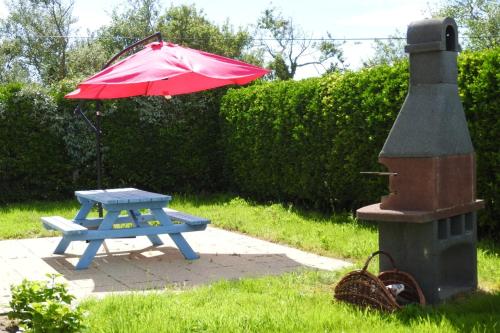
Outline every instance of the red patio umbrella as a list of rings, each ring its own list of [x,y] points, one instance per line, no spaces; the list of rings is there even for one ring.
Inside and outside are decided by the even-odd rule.
[[[126,48],[112,58],[98,73],[81,83],[76,90],[66,95],[65,98],[74,99],[91,99],[98,100],[139,96],[153,96],[158,95],[171,96],[196,92],[232,84],[244,85],[270,72],[268,70],[236,60],[162,41],[160,33],[156,33]],[[96,134],[97,162],[97,188],[102,189],[101,180],[102,168],[101,164],[100,123],[101,111],[96,111],[96,123],[94,124],[88,119],[82,111],[81,102],[74,111],[82,116]],[[114,61],[126,52],[154,38],[159,41],[148,44],[140,51],[114,64]],[[99,215],[102,216],[102,208],[99,206]]]
[[[81,83],[76,90],[64,96],[73,99],[107,99],[137,96],[150,96],[159,95],[170,96],[195,92],[233,84],[243,85],[263,76],[269,72],[268,70],[236,60],[197,50],[180,46],[176,44],[161,41],[148,44],[140,51],[108,67]]]

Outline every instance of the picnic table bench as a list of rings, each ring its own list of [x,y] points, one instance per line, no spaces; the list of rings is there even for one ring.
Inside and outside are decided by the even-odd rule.
[[[171,196],[139,190],[134,188],[84,191],[76,191],[75,195],[82,206],[72,221],[59,216],[41,217],[45,229],[62,231],[63,236],[55,250],[54,254],[64,254],[71,241],[87,241],[88,245],[77,264],[75,269],[84,269],[88,267],[105,239],[144,236],[148,237],[153,245],[158,246],[163,244],[158,234],[168,234],[186,259],[193,260],[199,257],[180,233],[205,230],[210,220],[174,210],[166,207],[171,200]],[[102,218],[91,218],[87,217],[93,206],[98,203],[102,204],[107,214]],[[121,228],[114,228],[115,224],[131,224],[131,227]],[[157,221],[157,225],[151,225],[149,221]],[[148,209],[149,213],[140,212]],[[121,214],[124,210],[125,214]]]

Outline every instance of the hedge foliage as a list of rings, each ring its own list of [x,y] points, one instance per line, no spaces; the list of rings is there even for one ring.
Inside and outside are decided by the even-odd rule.
[[[231,190],[261,200],[282,200],[329,211],[352,209],[376,201],[387,192],[387,178],[361,175],[360,171],[385,170],[377,161],[379,152],[407,93],[408,83],[408,63],[402,62],[392,66],[382,66],[300,81],[279,81],[255,84],[249,87],[229,90],[221,89],[166,100],[160,97],[125,99],[105,102],[102,120],[103,136],[104,184],[106,188],[131,186],[167,193]],[[34,86],[24,86],[17,84],[0,85],[0,202],[36,199],[70,197],[73,190],[95,188],[95,137],[81,118],[73,114],[75,102],[62,97],[75,86],[76,82],[63,82],[50,90]],[[487,208],[480,218],[482,231],[492,234],[500,229],[499,184],[500,180],[498,138],[500,133],[498,79],[500,49],[461,54],[459,58],[459,87],[477,156],[478,196],[485,199]],[[88,102],[83,105],[92,120],[96,105]]]
[[[42,88],[13,84],[5,86],[0,86],[0,202],[25,200],[31,198],[57,198],[64,197],[71,188],[71,167],[67,164],[68,156],[64,148],[64,142],[61,135],[60,126],[61,119],[56,112],[57,107],[52,98]]]
[[[163,192],[183,191],[187,192],[220,190],[222,180],[219,175],[221,156],[218,108],[223,90],[175,98],[169,101],[161,97],[127,99],[105,102],[102,114],[104,187],[135,187]],[[34,86],[11,84],[0,87],[0,202],[69,197],[74,190],[96,188],[96,160],[95,135],[81,118],[72,113],[76,105],[74,101],[65,100],[63,96],[75,84],[63,83],[53,92]],[[87,114],[94,122],[96,106],[89,101],[83,104]]]
[[[332,210],[354,209],[362,205],[379,201],[381,195],[387,193],[387,180],[381,177],[362,175],[360,171],[381,171],[385,169],[377,162],[379,153],[407,93],[408,85],[408,62],[402,62],[392,66],[381,66],[340,74],[334,74],[318,79],[283,82],[271,82],[240,89],[232,89],[224,96],[221,107],[221,116],[224,121],[222,128],[225,147],[225,174],[233,189],[264,200],[277,198]],[[480,218],[483,232],[492,232],[499,227],[500,210],[498,185],[500,176],[500,153],[498,148],[500,125],[498,114],[499,102],[498,76],[499,68],[499,49],[478,53],[465,53],[459,57],[459,86],[477,155],[478,171],[478,196],[485,199],[487,208]]]
[[[380,178],[360,175],[360,171],[370,171],[382,169],[377,163],[377,156],[406,93],[408,78],[406,62],[393,67],[385,66],[372,69],[333,75],[318,79],[266,83],[258,86],[229,91],[223,99],[221,110],[225,123],[223,127],[226,160],[225,169],[234,188],[262,199],[278,198],[300,202],[334,210],[354,208],[380,195],[383,182]]]
[[[500,238],[500,115],[500,47],[489,51],[473,53],[464,53],[459,59],[459,90],[466,114],[471,136],[476,153],[477,163],[477,185],[478,197],[485,199],[486,208],[482,213],[479,220],[482,231]]]
[[[107,183],[117,187],[132,186],[166,192],[181,191],[186,192],[215,191],[220,189],[222,180],[219,176],[221,165],[220,135],[218,115],[221,91],[203,93],[190,96],[182,96],[168,101],[161,97],[125,99],[104,106],[107,112],[103,120],[103,130],[106,135],[104,139],[105,145],[104,165],[106,171]]]

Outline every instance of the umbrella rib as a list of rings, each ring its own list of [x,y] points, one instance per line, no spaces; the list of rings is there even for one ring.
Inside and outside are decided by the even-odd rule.
[[[97,97],[99,97],[101,93],[105,88],[106,86],[103,85],[99,90],[97,94],[96,95]],[[98,98],[96,98],[98,99],[100,98]]]

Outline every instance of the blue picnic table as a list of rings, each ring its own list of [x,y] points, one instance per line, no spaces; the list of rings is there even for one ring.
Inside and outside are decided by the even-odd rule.
[[[59,216],[42,217],[42,222],[47,229],[61,231],[63,236],[55,250],[54,254],[64,254],[70,243],[74,241],[87,241],[88,245],[77,264],[76,269],[87,269],[105,239],[144,236],[148,237],[154,246],[163,245],[162,241],[158,235],[163,234],[168,234],[186,259],[191,260],[199,258],[182,235],[181,233],[205,230],[209,220],[167,208],[168,204],[171,200],[171,196],[139,190],[134,188],[123,188],[119,189],[79,191],[74,192],[81,206],[73,221]],[[88,214],[97,203],[101,203],[106,213],[103,218],[89,218]],[[114,228],[115,224],[131,224],[131,227],[121,228]],[[158,221],[152,225],[149,221]]]

